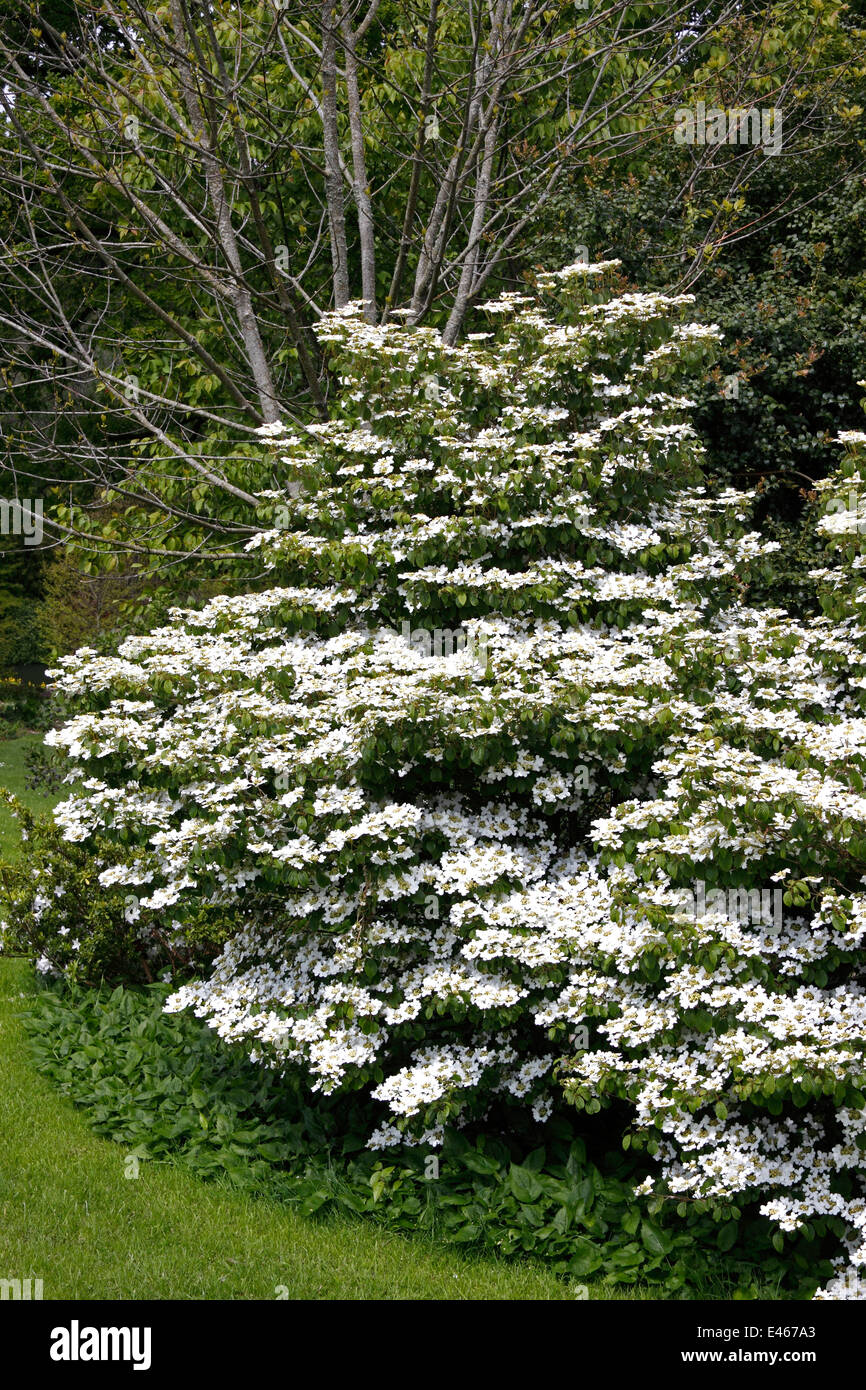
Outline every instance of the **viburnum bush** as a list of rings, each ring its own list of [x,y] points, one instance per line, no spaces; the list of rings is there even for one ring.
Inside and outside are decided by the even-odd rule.
[[[615,1103],[632,1118],[624,1142],[656,1155],[655,1203],[754,1202],[785,1231],[836,1235],[844,1252],[829,1296],[856,1295],[865,1259],[866,1013],[861,944],[866,928],[863,688],[866,684],[861,531],[850,502],[866,435],[854,435],[819,524],[831,551],[820,577],[826,612],[810,622],[746,604],[750,581],[770,567],[772,546],[749,529],[749,495],[708,489],[679,381],[713,355],[718,330],[688,321],[692,297],[616,292],[616,262],[541,275],[536,296],[507,295],[482,307],[491,327],[448,349],[434,330],[366,325],[357,304],[325,318],[320,329],[340,391],[333,419],[303,429],[263,428],[286,468],[286,492],[264,496],[257,548],[275,587],[173,614],[170,626],[124,643],[115,659],[84,650],[65,660],[56,682],[80,711],[49,740],[67,750],[77,790],[55,812],[64,840],[100,847],[99,885],[144,913],[140,947],[159,953],[152,922],[169,922],[175,942],[209,909],[236,925],[212,967],[179,984],[167,1008],[189,1009],[266,1064],[304,1075],[312,1092],[364,1092],[380,1109],[369,1144],[440,1143],[446,1130],[480,1120],[501,1096],[525,1105],[541,1124],[562,1095],[591,1114]],[[46,861],[19,893],[55,904],[58,886]],[[40,944],[42,969],[74,971],[74,957],[61,941]]]

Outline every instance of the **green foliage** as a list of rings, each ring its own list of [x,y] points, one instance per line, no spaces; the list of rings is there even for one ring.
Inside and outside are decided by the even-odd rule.
[[[38,616],[45,645],[53,656],[67,653],[83,646],[99,647],[103,643],[106,627],[115,633],[119,623],[119,607],[126,591],[134,581],[114,574],[87,575],[70,552],[56,555],[45,567],[42,598],[38,608]]]
[[[695,376],[688,389],[698,404],[694,421],[707,447],[707,473],[739,487],[760,489],[754,519],[780,547],[770,574],[749,588],[751,601],[783,604],[800,615],[818,610],[809,571],[822,561],[809,524],[808,494],[814,481],[828,476],[838,457],[832,439],[838,429],[859,427],[856,382],[866,371],[866,278],[866,200],[863,193],[864,101],[862,6],[761,5],[698,50],[692,80],[708,108],[771,104],[788,55],[796,62],[807,49],[805,73],[782,102],[785,136],[782,156],[747,166],[738,147],[686,147],[674,144],[664,120],[648,135],[642,161],[629,168],[620,160],[585,173],[576,168],[574,182],[554,195],[542,217],[551,242],[540,236],[545,266],[555,267],[585,244],[591,258],[618,256],[629,279],[645,287],[694,291],[701,319],[721,327],[724,341],[714,370]],[[750,61],[757,25],[760,30],[760,60]]]
[[[46,698],[44,685],[37,685],[15,674],[0,675],[0,729],[5,737],[13,737],[21,728],[36,729],[49,727],[51,719],[50,703]]]
[[[741,355],[758,398],[712,418],[718,391],[702,382],[709,430],[723,466],[753,482],[769,469],[791,488],[805,458],[829,458],[819,432],[846,417],[836,409],[861,346],[856,278],[862,144],[862,36],[852,11],[833,0],[779,0],[761,7],[712,5],[701,12],[711,31],[685,51],[683,30],[652,6],[552,6],[527,18],[526,46],[493,114],[507,110],[483,236],[486,295],[522,283],[534,264],[570,261],[576,242],[587,243],[595,260],[616,253],[643,287],[694,286],[693,266],[709,266],[703,309],[743,342]],[[87,534],[80,561],[94,573],[113,573],[130,545],[165,599],[187,603],[200,585],[216,582],[224,592],[257,584],[258,572],[240,547],[258,527],[255,500],[281,481],[237,427],[259,422],[249,367],[217,282],[221,253],[191,210],[209,203],[200,149],[175,115],[184,108],[182,69],[146,10],[123,3],[112,18],[136,34],[135,49],[96,6],[82,5],[76,55],[54,64],[50,107],[25,87],[15,105],[46,163],[33,162],[34,195],[20,219],[14,174],[0,192],[10,211],[9,260],[26,263],[36,242],[58,303],[93,305],[108,350],[81,372],[56,382],[40,345],[22,373],[13,357],[5,381],[16,405],[8,446],[11,468],[43,477],[57,521]],[[323,219],[318,11],[306,5],[279,6],[297,39],[290,57],[279,42],[271,4],[245,7],[241,33],[235,5],[188,12],[204,52],[215,51],[229,70],[242,52],[248,77],[227,104],[207,60],[199,77],[203,96],[225,115],[211,127],[243,253],[243,270],[280,407],[297,423],[317,418],[286,309],[288,296],[307,325],[330,303],[332,266]],[[474,29],[465,5],[435,7],[434,77],[436,138],[424,144],[423,173],[414,181],[425,40],[423,16],[399,4],[383,4],[359,45],[366,172],[375,210],[377,298],[391,310],[406,304],[447,161],[463,149]],[[672,141],[673,112],[685,101],[772,103],[783,92],[787,142],[783,161],[738,148],[686,151]],[[424,322],[443,326],[464,256],[456,253],[477,183],[472,154],[463,150],[448,219],[454,238],[424,306]],[[26,278],[10,281],[6,321],[44,317],[44,301]],[[76,646],[75,615],[53,602],[48,625],[57,651]],[[548,160],[574,158],[553,197],[532,198]],[[47,38],[11,26],[9,42],[26,40],[25,70],[41,69]],[[350,204],[346,221],[349,281],[359,287],[359,222]],[[828,244],[824,281],[810,289],[800,258]],[[132,592],[122,621],[140,631],[149,597]],[[149,436],[124,390],[130,377],[158,432]],[[63,1],[47,10],[61,33],[77,34]],[[107,270],[94,246],[75,233],[72,210],[118,270]],[[794,376],[818,363],[806,411]],[[338,128],[349,165],[347,104],[339,82]],[[238,168],[238,138],[244,142],[256,176]],[[786,258],[771,280],[761,269],[778,250]],[[126,119],[140,123],[141,144],[124,136]],[[198,470],[203,465],[231,485],[223,491]],[[394,286],[398,248],[407,255],[401,283]],[[309,332],[304,331],[317,371],[324,365]],[[56,167],[65,168],[62,191],[52,185]],[[323,371],[322,390],[332,400],[334,383]],[[291,130],[285,150],[273,131]],[[763,321],[767,302],[778,317]]]
[[[39,623],[38,607],[33,599],[9,589],[0,589],[0,670],[16,664],[38,660],[46,654]]]

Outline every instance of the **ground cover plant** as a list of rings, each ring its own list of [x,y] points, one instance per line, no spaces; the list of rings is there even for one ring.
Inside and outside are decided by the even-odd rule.
[[[131,926],[148,971],[172,976],[168,1010],[191,1009],[225,1040],[314,1097],[355,1097],[371,1117],[364,1140],[373,1152],[414,1145],[434,1151],[517,1102],[542,1135],[564,1097],[587,1116],[619,1117],[623,1147],[650,1158],[647,1216],[669,1208],[715,1218],[722,1247],[737,1242],[746,1206],[774,1222],[777,1252],[804,1238],[838,1251],[828,1294],[858,1296],[866,1226],[860,1159],[866,1144],[863,983],[863,645],[858,454],[866,435],[848,433],[851,458],[827,489],[821,532],[840,554],[817,575],[826,612],[814,620],[748,604],[749,585],[766,570],[774,547],[748,528],[749,496],[708,488],[678,380],[713,352],[717,330],[690,320],[691,297],[635,294],[617,284],[617,266],[576,264],[539,280],[537,298],[508,294],[484,306],[491,328],[449,348],[434,330],[368,325],[356,304],[327,317],[320,332],[342,393],[333,419],[294,434],[278,423],[263,427],[294,483],[262,499],[263,531],[251,544],[275,579],[272,589],[173,613],[170,624],[104,658],[87,649],[65,659],[57,684],[79,710],[49,741],[66,750],[81,787],[56,812],[58,846],[12,885],[8,937],[34,948],[41,970],[83,980],[119,969],[106,934],[89,950],[65,903],[72,883],[59,846],[82,847],[98,869],[100,909]]]

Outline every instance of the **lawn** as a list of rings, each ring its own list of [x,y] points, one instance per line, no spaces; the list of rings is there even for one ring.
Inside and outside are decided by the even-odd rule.
[[[29,751],[41,745],[44,735],[40,733],[28,733],[13,739],[0,741],[0,787],[11,792],[33,811],[46,811],[61,797],[29,789],[25,786],[26,758]],[[14,858],[20,851],[19,827],[8,806],[0,802],[0,860]]]

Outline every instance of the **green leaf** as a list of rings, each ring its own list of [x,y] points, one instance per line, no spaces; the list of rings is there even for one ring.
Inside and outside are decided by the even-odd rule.
[[[571,1251],[571,1256],[568,1263],[568,1269],[571,1274],[580,1277],[586,1276],[598,1270],[603,1263],[603,1256],[601,1251],[597,1246],[586,1240],[576,1240]]]
[[[735,1220],[730,1220],[721,1227],[717,1237],[717,1245],[720,1251],[727,1252],[733,1247],[736,1242],[739,1230],[739,1222]]]
[[[661,1256],[668,1254],[672,1247],[672,1238],[654,1224],[646,1220],[641,1223],[641,1239],[644,1246],[652,1255]]]
[[[512,1164],[509,1174],[509,1185],[512,1192],[520,1203],[534,1203],[543,1193],[543,1187],[533,1171],[527,1168]]]

